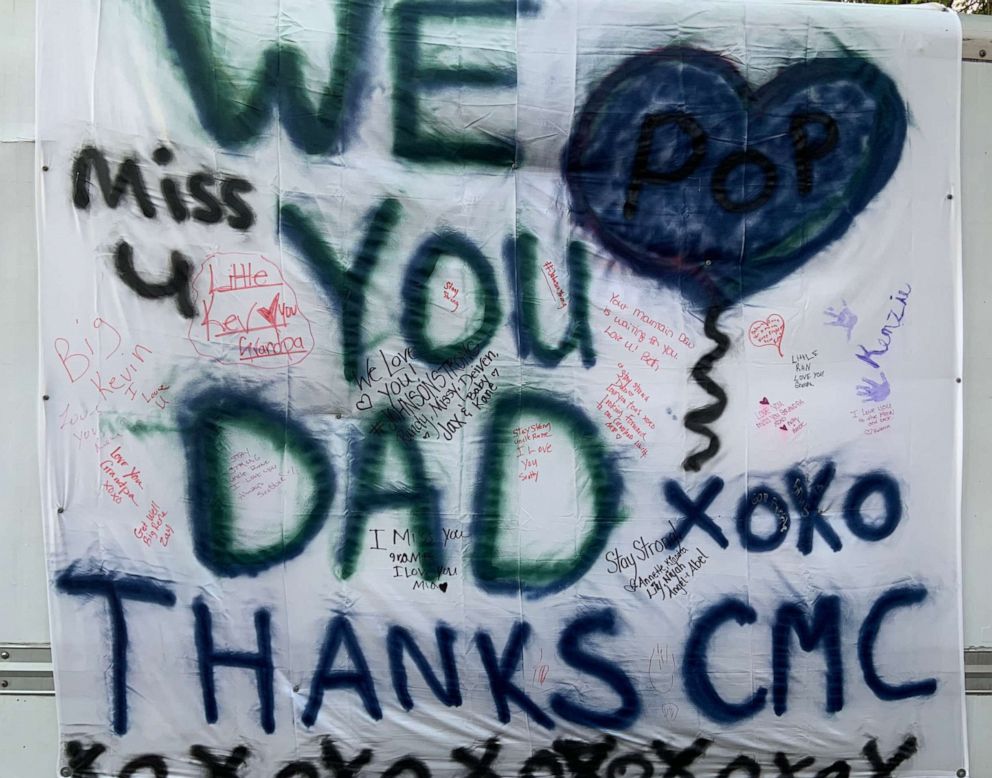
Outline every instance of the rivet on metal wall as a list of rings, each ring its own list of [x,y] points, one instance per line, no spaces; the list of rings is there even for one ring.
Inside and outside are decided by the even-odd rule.
[[[0,651],[0,659],[6,660],[10,658],[10,654],[9,651],[3,650],[5,651]]]
[[[967,774],[967,771],[963,768],[959,768],[956,772],[956,774],[957,778],[965,778]]]
[[[9,681],[5,679],[4,680],[0,680],[0,688],[7,688],[9,685]]]
[[[984,58],[988,55],[985,49],[981,49],[979,52],[979,57]]]

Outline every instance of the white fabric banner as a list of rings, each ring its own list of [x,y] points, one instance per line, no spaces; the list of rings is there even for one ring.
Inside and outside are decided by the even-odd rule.
[[[960,405],[959,24],[954,13],[821,3],[514,0],[40,0],[38,121],[46,529],[63,767],[78,776],[543,776],[587,778],[724,776],[953,776],[965,768],[959,550]]]

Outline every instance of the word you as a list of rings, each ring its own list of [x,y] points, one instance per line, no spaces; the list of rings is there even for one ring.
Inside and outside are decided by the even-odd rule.
[[[786,323],[783,317],[777,314],[772,314],[765,319],[754,321],[748,329],[748,338],[753,345],[759,347],[770,346],[776,349],[780,357],[783,357],[782,347],[785,331]]]
[[[450,753],[451,765],[467,778],[496,778],[515,774],[519,778],[546,776],[553,778],[617,778],[634,769],[641,778],[655,775],[682,778],[710,775],[725,778],[738,774],[761,778],[763,765],[752,755],[740,753],[715,772],[707,753],[714,741],[700,736],[684,747],[659,739],[652,740],[649,750],[616,753],[617,740],[608,734],[600,742],[558,738],[549,746],[534,751],[520,766],[497,765],[502,747],[497,735],[480,744],[453,748]],[[367,766],[376,765],[370,772],[386,778],[433,778],[429,764],[440,764],[439,758],[402,757],[387,766],[376,763],[374,750],[365,747],[348,760],[329,736],[320,740],[320,754],[292,761],[264,778],[360,778]],[[826,759],[831,763],[816,772],[819,777],[862,775],[866,778],[893,778],[895,771],[917,753],[919,746],[916,736],[906,736],[889,758],[882,755],[876,738],[867,739],[860,753],[868,765],[852,767],[847,759]],[[202,778],[263,778],[257,771],[250,772],[251,749],[241,744],[229,752],[220,752],[195,744],[188,753],[202,769]],[[106,745],[95,741],[87,745],[75,740],[67,743],[65,750],[68,770],[78,778],[94,777],[98,768],[101,775],[113,775],[97,764],[107,751]],[[817,762],[813,756],[800,757],[780,751],[774,754],[764,775],[794,778],[802,771],[813,769]],[[142,770],[157,778],[169,778],[168,761],[160,754],[143,754],[125,763],[116,774],[120,778],[130,778]],[[185,755],[178,758],[183,770],[191,763]]]
[[[223,364],[245,364],[257,367],[278,368],[302,362],[313,350],[314,339],[310,322],[301,311],[294,291],[284,279],[281,269],[261,254],[213,253],[206,258],[192,282],[197,306],[202,316],[189,322],[188,338],[198,354]]]

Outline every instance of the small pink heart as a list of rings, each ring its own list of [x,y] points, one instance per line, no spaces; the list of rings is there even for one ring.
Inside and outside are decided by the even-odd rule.
[[[749,327],[748,336],[752,344],[759,347],[766,346],[775,346],[780,356],[784,356],[781,349],[785,327],[785,320],[779,314],[771,314],[767,319],[754,321]]]
[[[788,427],[785,425],[781,425],[779,428],[780,430],[788,432]]]
[[[763,397],[759,402],[759,404],[765,405],[769,405],[770,403],[767,397]]]

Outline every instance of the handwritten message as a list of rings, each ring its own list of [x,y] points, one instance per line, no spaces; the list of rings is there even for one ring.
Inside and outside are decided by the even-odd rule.
[[[302,312],[293,289],[286,283],[279,267],[262,255],[231,253],[217,253],[208,256],[192,281],[199,315],[189,323],[188,338],[198,353],[222,364],[245,364],[257,367],[276,368],[302,362],[313,350],[314,340],[310,322]]]
[[[416,438],[450,441],[489,403],[498,387],[499,370],[496,366],[499,353],[491,349],[475,359],[467,356],[453,357],[435,368],[418,365],[411,349],[407,348],[400,354],[387,354],[379,349],[375,357],[367,358],[357,382],[362,394],[354,407],[359,411],[368,411],[374,408],[383,410],[382,417],[372,426],[372,432],[395,431],[406,441]]]
[[[648,434],[656,428],[656,422],[644,412],[650,397],[641,384],[633,379],[622,363],[617,363],[618,370],[615,380],[606,387],[605,394],[596,406],[606,420],[606,428],[612,433],[617,441],[626,440],[633,443],[642,458],[648,455],[647,440]]]

